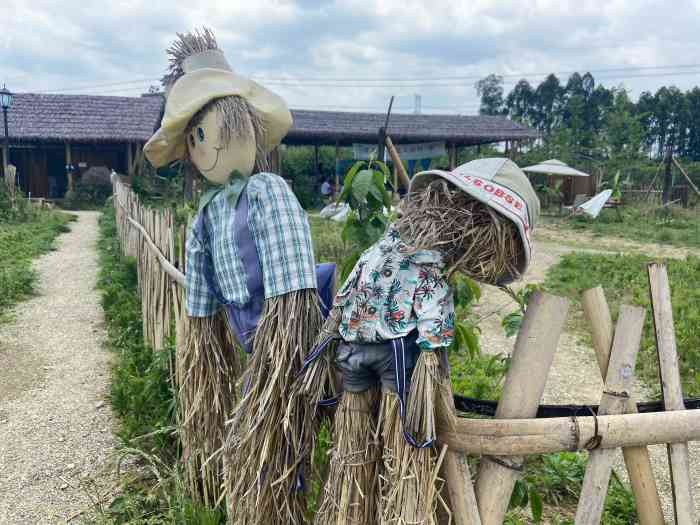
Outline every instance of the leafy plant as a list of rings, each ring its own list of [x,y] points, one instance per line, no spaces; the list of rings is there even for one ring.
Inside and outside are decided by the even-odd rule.
[[[536,291],[541,290],[541,285],[537,284],[529,284],[517,291],[509,287],[502,287],[502,290],[516,302],[518,309],[508,314],[502,319],[501,323],[505,331],[507,337],[511,337],[517,334],[520,329],[526,309],[532,295]]]
[[[391,180],[389,168],[382,162],[370,160],[356,162],[345,176],[343,190],[338,198],[338,202],[345,202],[351,207],[340,238],[351,248],[351,252],[346,256],[340,267],[341,281],[349,275],[362,252],[379,239],[386,229],[391,209],[391,195],[386,189],[386,185]]]

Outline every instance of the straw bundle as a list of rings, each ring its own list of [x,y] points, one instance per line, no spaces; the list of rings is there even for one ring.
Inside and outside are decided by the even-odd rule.
[[[481,202],[476,200],[445,181],[434,181],[425,190],[409,194],[402,208],[402,216],[395,224],[401,236],[415,248],[435,250],[442,253],[448,269],[448,276],[456,270],[476,280],[487,283],[496,283],[505,273],[518,277],[517,262],[523,257],[521,241],[515,225]]]
[[[299,524],[304,522],[305,498],[299,476],[305,463],[303,436],[307,435],[304,426],[306,409],[301,399],[297,400],[298,406],[288,407],[288,400],[292,385],[300,371],[305,351],[312,347],[314,338],[321,328],[321,316],[315,289],[293,292],[266,300],[253,345],[253,355],[242,379],[243,397],[228,422],[228,433],[224,451],[225,473],[225,485],[228,501],[230,523],[241,525],[258,524],[264,515],[266,525]]]
[[[441,496],[443,481],[438,475],[445,451],[440,454],[432,447],[417,449],[405,440],[396,394],[384,392],[381,415],[384,440],[384,474],[382,480],[382,524],[436,524],[438,505],[447,506]],[[406,428],[419,443],[437,436],[436,411],[447,410],[448,400],[443,392],[445,383],[441,373],[439,359],[434,352],[422,352],[414,371],[406,411]]]
[[[376,388],[360,393],[346,392],[338,407],[335,418],[334,433],[335,444],[331,456],[329,474],[324,490],[322,502],[314,520],[314,525],[369,525],[375,523],[377,514],[378,476],[377,468],[381,455],[381,447],[375,424],[379,393]]]
[[[222,470],[220,458],[216,453],[224,443],[226,418],[234,407],[236,399],[235,385],[242,369],[241,353],[231,342],[224,315],[202,318],[185,318],[183,329],[185,337],[184,344],[177,344],[176,375],[179,388],[178,397],[180,436],[183,447],[183,459],[191,496],[195,500],[210,506],[216,506],[219,500]]]

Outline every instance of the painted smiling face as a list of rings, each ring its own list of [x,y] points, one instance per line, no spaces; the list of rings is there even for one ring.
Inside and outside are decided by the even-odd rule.
[[[216,184],[225,184],[233,173],[237,172],[244,176],[250,176],[254,168],[256,157],[256,142],[254,129],[250,116],[245,112],[240,112],[232,123],[230,116],[225,115],[220,104],[214,104],[204,110],[193,119],[186,137],[189,157],[200,173],[209,181]]]

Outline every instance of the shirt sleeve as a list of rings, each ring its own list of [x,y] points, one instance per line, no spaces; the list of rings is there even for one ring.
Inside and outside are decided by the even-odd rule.
[[[197,234],[197,226],[202,219],[198,213],[188,233],[186,245],[186,270],[185,274],[186,306],[187,314],[192,317],[209,317],[216,313],[220,305],[210,290],[205,275],[207,254],[203,245]]]
[[[417,288],[414,297],[414,311],[417,321],[418,336],[417,343],[421,350],[430,351],[448,347],[452,344],[454,333],[454,308],[452,291],[441,270],[436,265],[425,265],[420,268]]]
[[[250,182],[249,204],[250,208],[249,226],[255,241],[262,268],[265,297],[269,298],[285,294],[293,291],[317,287],[313,249],[310,229],[306,213],[285,181],[279,176],[272,174],[258,174]]]

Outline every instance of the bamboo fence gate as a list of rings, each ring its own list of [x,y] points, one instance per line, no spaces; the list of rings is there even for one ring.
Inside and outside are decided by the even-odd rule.
[[[590,453],[575,521],[576,525],[592,525],[600,522],[612,466],[612,451],[622,448],[641,525],[663,525],[664,519],[646,445],[667,444],[673,489],[675,521],[678,525],[698,525],[686,442],[700,440],[700,409],[686,410],[683,403],[672,315],[668,278],[664,265],[652,264],[648,268],[653,319],[656,332],[665,411],[640,414],[630,392],[645,314],[644,309],[623,305],[615,328],[602,288],[585,291],[582,301],[604,383],[598,415],[541,419],[535,418],[554,354],[567,317],[568,303],[566,299],[542,293],[534,293],[514,346],[512,361],[494,419],[457,418],[453,429],[440,432],[440,442],[449,449],[443,468],[453,509],[452,522],[458,525],[502,525],[514,486],[520,474],[525,456],[552,452],[586,450]],[[144,337],[154,349],[163,348],[174,327],[179,336],[186,327],[186,319],[183,306],[184,228],[177,228],[171,211],[146,207],[126,183],[115,177],[113,185],[117,229],[123,253],[136,259],[139,287],[143,304]],[[465,454],[482,456],[477,480],[474,484]]]

